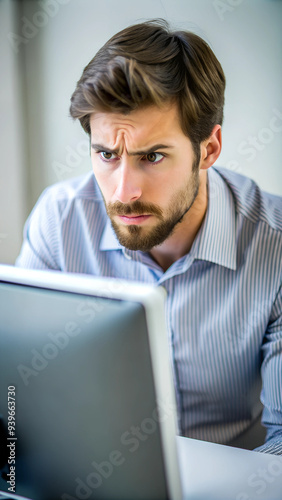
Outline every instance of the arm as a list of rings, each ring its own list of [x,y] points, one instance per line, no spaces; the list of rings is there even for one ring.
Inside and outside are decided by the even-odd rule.
[[[257,451],[270,453],[278,455],[282,455],[282,287],[281,285],[274,303],[268,328],[265,337],[265,341],[262,347],[263,361],[261,370],[263,383],[261,397],[264,408],[262,416],[262,423],[267,429],[267,435],[265,444],[255,450]]]
[[[21,267],[36,269],[43,269],[60,270],[59,255],[59,240],[58,236],[59,230],[59,219],[56,207],[56,202],[48,189],[43,192],[27,220],[24,229],[24,239],[20,254],[17,259],[15,265]]]

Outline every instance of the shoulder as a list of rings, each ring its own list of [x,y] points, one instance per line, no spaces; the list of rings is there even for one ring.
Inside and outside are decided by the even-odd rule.
[[[32,230],[47,232],[56,234],[61,231],[62,225],[66,225],[70,228],[76,227],[86,221],[90,220],[94,223],[97,219],[101,222],[106,218],[103,199],[93,173],[92,172],[81,176],[57,183],[47,187],[42,193],[32,210],[26,222],[25,229],[25,233]]]
[[[227,185],[232,193],[235,204],[236,213],[240,214],[250,222],[267,226],[272,232],[277,233],[278,237],[282,238],[282,197],[265,192],[257,185],[255,181],[247,177],[224,168],[215,166],[217,167],[213,167]]]
[[[66,211],[70,211],[70,209],[79,205],[84,205],[82,206],[103,202],[102,197],[98,186],[95,179],[94,174],[92,172],[64,181],[59,182],[48,187],[44,190],[39,198],[35,208],[40,208],[41,213],[44,208],[51,214],[55,212],[61,217]]]
[[[52,198],[58,201],[67,201],[77,199],[94,201],[96,200],[103,201],[93,173],[89,171],[89,173],[64,181],[62,181],[47,187],[43,192],[43,196]]]

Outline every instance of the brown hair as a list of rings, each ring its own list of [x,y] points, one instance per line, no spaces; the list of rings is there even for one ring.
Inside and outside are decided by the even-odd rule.
[[[84,70],[71,99],[70,113],[73,118],[78,118],[85,131],[90,134],[90,114],[96,111],[128,113],[136,109],[150,105],[162,106],[170,102],[175,102],[178,107],[181,127],[185,135],[189,137],[198,157],[199,144],[211,134],[214,125],[222,124],[223,116],[225,77],[221,66],[208,44],[196,34],[186,31],[171,31],[166,20],[155,20],[130,26],[113,36],[97,53]]]

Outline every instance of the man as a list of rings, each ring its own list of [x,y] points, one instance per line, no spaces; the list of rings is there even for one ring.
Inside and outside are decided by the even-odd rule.
[[[19,266],[116,277],[162,285],[167,291],[166,311],[170,345],[173,358],[180,431],[183,435],[220,443],[248,445],[244,438],[259,422],[263,405],[262,421],[267,430],[266,443],[258,450],[282,454],[282,294],[281,290],[282,208],[281,199],[262,192],[251,180],[224,169],[212,167],[221,152],[221,128],[223,116],[225,77],[220,64],[209,47],[200,37],[188,32],[171,32],[164,21],[144,23],[129,27],[111,38],[100,50],[84,70],[71,99],[71,117],[79,119],[84,129],[90,136],[93,173],[47,188],[26,223],[23,247],[17,262]]]

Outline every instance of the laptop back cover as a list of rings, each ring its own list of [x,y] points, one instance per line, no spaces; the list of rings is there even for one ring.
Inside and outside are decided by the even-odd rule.
[[[139,301],[125,300],[113,292],[106,297],[88,295],[12,283],[0,283],[1,309],[0,343],[1,361],[1,410],[8,432],[6,439],[6,450],[11,459],[15,450],[17,463],[15,481],[16,493],[41,500],[85,498],[106,499],[165,499],[171,497],[171,488],[167,476],[163,450],[164,446],[160,421],[171,417],[172,408],[158,400],[153,370],[147,318],[144,305]],[[11,463],[7,470],[6,479],[11,479]]]

